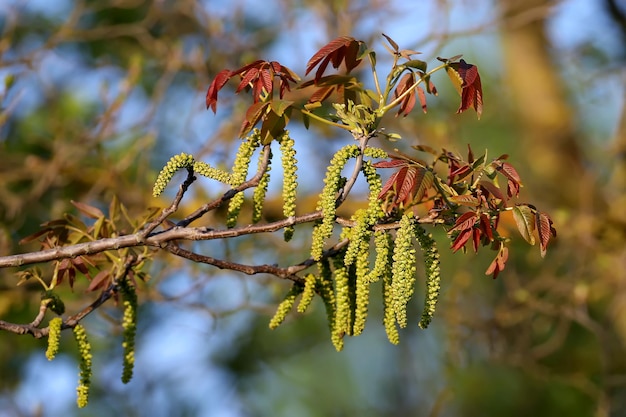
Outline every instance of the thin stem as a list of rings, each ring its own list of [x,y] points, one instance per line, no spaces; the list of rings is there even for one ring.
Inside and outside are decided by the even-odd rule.
[[[364,152],[366,147],[369,140],[372,136],[372,134],[368,134],[370,135],[363,136],[359,138],[360,150],[359,154],[356,158],[354,168],[351,176],[341,190],[335,204],[337,208],[345,201],[349,193],[356,182],[359,175],[361,171],[363,160]]]
[[[384,104],[383,98],[383,94],[382,94],[379,82],[375,64],[374,60],[371,53],[369,53],[368,56],[369,61],[371,66],[373,78],[377,93],[379,97],[380,105]]]
[[[431,75],[435,72],[440,70],[448,66],[448,63],[444,63],[429,71],[425,75],[420,77],[412,86],[407,89],[393,101],[379,109],[378,111],[381,116],[389,110],[397,105],[421,83],[426,78]]]
[[[349,127],[345,125],[333,122],[317,115],[307,110],[303,109],[302,108],[301,112],[306,115],[316,120],[329,125],[332,126],[346,130],[350,130],[350,127]]]

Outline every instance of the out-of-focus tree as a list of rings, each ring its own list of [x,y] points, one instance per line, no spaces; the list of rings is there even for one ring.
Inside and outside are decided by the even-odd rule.
[[[611,144],[593,141],[594,127],[587,126],[575,97],[605,78],[613,80],[624,50],[605,51],[591,43],[578,49],[589,55],[569,56],[551,49],[546,27],[557,3],[542,1],[502,1],[495,5],[494,24],[456,34],[454,25],[445,26],[446,15],[458,7],[481,8],[485,2],[432,2],[434,28],[447,28],[410,47],[436,44],[438,49],[478,33],[492,33],[502,41],[502,71],[480,64],[487,105],[481,122],[448,117],[446,99],[430,102],[429,116],[384,121],[390,132],[397,128],[405,139],[392,145],[406,151],[416,144],[453,149],[470,142],[475,150],[491,146],[508,153],[524,179],[523,195],[554,215],[560,234],[558,242],[541,264],[535,249],[526,256],[523,246],[513,245],[513,255],[499,281],[485,280],[479,268],[460,267],[458,257],[442,256],[445,288],[432,331],[405,330],[399,347],[383,346],[384,328],[371,324],[372,335],[351,342],[340,355],[329,349],[323,307],[315,304],[312,313],[269,334],[266,317],[245,315],[250,309],[268,313],[286,287],[266,278],[224,276],[230,283],[219,285],[220,274],[201,266],[186,266],[172,258],[156,263],[151,281],[139,292],[142,303],[138,348],[160,339],[148,335],[158,331],[168,352],[164,323],[172,305],[210,314],[216,323],[212,333],[224,337],[221,347],[209,348],[208,373],[220,367],[224,382],[236,391],[233,414],[326,415],[619,415],[623,411],[625,326],[623,293],[625,168],[622,156],[625,141],[624,116]],[[114,197],[123,203],[131,218],[138,218],[148,206],[166,206],[173,195],[151,201],[152,180],[170,155],[184,151],[218,166],[233,157],[240,120],[223,111],[213,124],[200,110],[209,83],[222,68],[235,68],[284,50],[302,53],[293,43],[285,46],[285,33],[302,40],[302,23],[315,21],[316,49],[336,36],[351,35],[373,46],[380,36],[394,16],[387,2],[308,2],[295,6],[284,2],[268,6],[269,14],[251,5],[216,5],[191,1],[99,2],[84,1],[40,8],[11,5],[2,24],[1,67],[7,77],[2,97],[0,219],[2,256],[35,248],[15,244],[46,221],[76,210],[69,200],[86,202],[105,211]],[[128,387],[118,388],[103,365],[98,368],[98,353],[111,347],[110,362],[119,360],[119,341],[103,336],[121,331],[119,309],[110,307],[88,323],[104,335],[93,339],[96,370],[91,404],[102,414],[151,415],[196,415],[204,411],[199,401],[207,393],[180,393],[175,371],[164,375],[158,383],[143,370]],[[9,405],[30,355],[41,356],[44,348],[35,340],[1,334],[3,404]],[[40,301],[39,287],[29,283],[15,289],[15,271],[1,270],[0,318],[17,323],[29,322]],[[211,246],[214,255],[264,262],[279,259],[286,264],[301,261],[284,245],[278,255],[262,247],[253,257],[254,239]],[[211,188],[192,187],[181,206],[182,214],[215,195]],[[338,148],[333,140],[321,140],[309,149],[326,162]],[[623,11],[617,1],[605,0],[607,16],[623,28]],[[266,201],[268,220],[282,217],[282,198]],[[84,301],[83,288],[64,296],[68,309]],[[154,393],[170,393],[167,401],[142,406],[138,398],[154,398]],[[220,107],[242,105],[228,93],[220,97]],[[383,315],[382,306],[372,305],[370,315]],[[295,239],[299,249],[308,250],[308,242]],[[512,219],[502,218],[503,225],[516,229]],[[447,245],[444,234],[435,236],[441,247]],[[316,197],[304,207],[315,209]],[[44,415],[54,405],[44,402]],[[481,61],[478,49],[470,59]]]

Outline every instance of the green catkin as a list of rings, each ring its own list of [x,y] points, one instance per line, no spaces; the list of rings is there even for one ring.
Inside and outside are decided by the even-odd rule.
[[[270,321],[269,326],[270,329],[274,329],[278,327],[284,320],[293,307],[293,306],[298,295],[302,293],[304,289],[304,285],[296,282],[292,286],[281,303],[279,305],[275,314]]]
[[[132,378],[135,359],[135,343],[137,323],[137,296],[134,288],[130,283],[129,278],[123,278],[118,283],[120,291],[124,300],[123,302],[124,310],[122,325],[124,330],[123,335],[123,341],[122,345],[124,350],[122,378],[121,379],[123,383],[128,383]]]
[[[406,327],[407,323],[407,304],[413,294],[416,277],[416,259],[415,255],[416,251],[413,245],[413,239],[415,232],[413,214],[405,214],[401,219],[396,235],[393,257],[392,275],[393,277],[392,283],[393,305],[397,321],[400,327]]]
[[[356,224],[351,228],[342,232],[342,238],[347,238],[350,240],[344,258],[344,264],[348,266],[352,265],[355,261],[358,253],[361,247],[361,243],[366,240],[369,241],[371,236],[369,221],[368,210],[364,209],[358,209],[350,219]]]
[[[374,243],[376,250],[376,258],[374,264],[374,266],[367,276],[367,282],[372,283],[377,282],[387,270],[391,269],[392,261],[390,252],[390,248],[392,243],[391,237],[385,230],[378,230],[374,232]]]
[[[254,152],[260,143],[260,130],[254,129],[252,133],[244,139],[239,148],[236,156],[231,177],[232,181],[232,186],[236,187],[242,184],[246,179],[251,158]],[[229,229],[236,226],[238,216],[244,201],[244,197],[243,193],[238,193],[230,199],[228,207],[226,224]]]
[[[434,314],[438,298],[440,287],[440,258],[436,243],[431,234],[427,233],[422,226],[416,223],[415,226],[415,234],[423,252],[426,274],[426,284],[424,308],[418,326],[423,329],[427,328],[431,321]]]
[[[254,191],[253,196],[252,221],[254,224],[258,223],[261,219],[263,206],[265,199],[270,179],[271,163],[271,155],[266,169],[266,170]],[[262,169],[261,168],[263,164],[263,160],[261,157],[258,162],[258,169]]]
[[[217,181],[227,185],[232,185],[232,176],[227,172],[221,169],[210,166],[208,163],[200,161],[195,161],[193,165],[193,171],[203,176]]]
[[[355,223],[352,233],[352,237],[345,257],[346,265],[351,265],[354,261],[358,251],[361,246],[361,240],[369,241],[371,237],[371,228],[384,214],[378,197],[382,188],[382,181],[371,161],[364,161],[361,169],[368,182],[369,190],[369,195],[368,208],[365,210],[361,209],[356,212],[352,219]]]
[[[319,274],[319,278],[316,282],[316,291],[320,296],[324,303],[326,311],[329,328],[331,335],[335,326],[335,309],[336,305],[335,300],[334,286],[332,278],[332,273],[328,259],[324,258],[317,263]]]
[[[79,383],[77,389],[77,404],[79,408],[85,407],[88,403],[88,398],[91,380],[92,370],[92,361],[91,346],[88,340],[84,327],[78,323],[73,329],[73,333],[77,344],[80,357],[79,368]]]
[[[324,185],[317,208],[323,212],[323,220],[315,226],[312,235],[312,244],[311,257],[315,260],[320,260],[322,256],[325,241],[332,235],[336,212],[336,195],[342,182],[341,172],[349,159],[357,157],[360,151],[358,145],[349,145],[342,148],[335,153],[327,169]]]
[[[46,358],[50,361],[54,359],[59,350],[61,333],[61,329],[63,322],[62,318],[58,317],[50,319],[49,325],[48,344],[47,349],[45,353]]]
[[[186,168],[192,168],[194,165],[194,156],[185,153],[181,153],[170,158],[170,159],[159,173],[153,187],[153,196],[158,197],[164,190],[174,175],[179,169]]]
[[[374,147],[370,147],[368,146],[364,151],[364,155],[370,158],[379,159],[384,159],[388,158],[388,154],[387,152],[380,148]]]
[[[297,308],[298,313],[305,313],[312,301],[314,297],[316,289],[317,283],[317,277],[313,274],[308,274],[305,278],[305,283],[301,298]]]
[[[399,333],[396,324],[396,320],[394,308],[394,304],[392,288],[392,283],[393,277],[387,270],[382,277],[382,284],[383,304],[384,314],[383,323],[387,337],[390,343],[397,345],[399,342]]]
[[[289,136],[289,132],[285,131],[280,141],[281,158],[283,171],[283,189],[282,193],[283,199],[283,215],[287,218],[295,216],[296,210],[296,202],[298,182],[297,181],[297,159],[295,158],[296,152],[294,148],[294,140]],[[284,230],[284,241],[290,241],[293,236],[294,230],[294,226],[287,226]]]
[[[350,289],[350,277],[348,267],[344,266],[342,258],[334,258],[335,294],[335,315],[334,326],[331,339],[339,352],[338,346],[343,347],[343,337],[347,334],[351,334],[352,314],[352,307]]]
[[[360,246],[356,259],[355,268],[356,272],[355,293],[355,308],[353,330],[353,335],[355,336],[361,334],[364,329],[368,312],[369,302],[370,284],[368,276],[369,274],[369,239],[365,240],[362,240]]]

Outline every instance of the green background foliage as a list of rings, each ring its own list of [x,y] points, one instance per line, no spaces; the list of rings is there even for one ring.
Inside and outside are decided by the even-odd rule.
[[[426,332],[416,327],[423,305],[414,302],[408,307],[409,327],[400,330],[400,345],[386,343],[382,303],[371,303],[366,333],[347,342],[339,354],[329,342],[325,307],[316,297],[305,314],[289,315],[281,326],[270,332],[268,322],[290,284],[271,277],[247,277],[167,256],[153,261],[150,280],[140,287],[134,377],[128,385],[120,383],[124,311],[112,304],[85,320],[94,361],[89,407],[76,410],[75,393],[79,356],[71,334],[63,332],[55,361],[45,360],[46,341],[0,332],[0,408],[8,415],[231,415],[326,416],[330,415],[501,416],[618,416],[626,413],[626,305],[624,251],[626,244],[626,166],[622,157],[626,150],[623,69],[626,52],[617,2],[598,0],[593,19],[583,22],[577,2],[522,1],[428,1],[421,5],[349,1],[273,2],[267,14],[247,2],[145,1],[88,1],[10,3],[0,19],[0,74],[5,81],[0,91],[0,256],[38,249],[35,244],[17,245],[17,241],[39,229],[40,224],[69,212],[79,215],[71,199],[106,210],[115,197],[125,206],[130,218],[141,218],[149,207],[168,205],[175,186],[156,199],[151,195],[155,177],[171,155],[185,152],[226,172],[237,149],[241,119],[230,114],[246,108],[231,92],[222,91],[217,116],[205,111],[203,103],[210,79],[223,68],[236,68],[258,59],[275,59],[301,73],[311,53],[336,36],[350,35],[379,47],[382,30],[404,47],[424,51],[424,57],[463,55],[480,67],[485,103],[480,122],[471,114],[454,115],[459,105],[454,89],[437,82],[441,97],[429,101],[428,113],[385,119],[387,131],[398,131],[404,139],[388,146],[407,151],[417,143],[462,151],[468,142],[476,151],[488,148],[492,158],[507,152],[523,178],[522,196],[551,214],[560,233],[544,259],[521,239],[514,239],[507,268],[495,282],[483,274],[493,254],[451,254],[445,235],[434,232],[441,254],[442,290],[435,318]],[[301,212],[314,210],[328,160],[346,142],[333,131],[292,130],[299,161],[315,168],[298,178]],[[282,232],[270,237],[271,246],[250,237],[198,246],[209,255],[247,262],[297,263],[309,255],[310,241],[296,228],[292,241],[284,244]],[[29,323],[40,304],[40,288],[29,281],[18,287],[14,269],[0,269],[0,320]],[[181,210],[184,215],[224,190],[204,179],[193,187]],[[85,304],[87,281],[79,275],[74,290],[59,288],[67,309]],[[283,200],[271,181],[264,214],[267,219],[283,218]],[[226,207],[206,220],[225,223]],[[501,220],[516,234],[513,216]],[[272,166],[272,178],[282,175],[278,163]],[[576,32],[568,26],[567,18],[579,22]],[[463,16],[480,16],[478,26]],[[406,23],[407,7],[415,18]],[[131,233],[133,224],[119,225]],[[415,289],[423,295],[423,281]]]

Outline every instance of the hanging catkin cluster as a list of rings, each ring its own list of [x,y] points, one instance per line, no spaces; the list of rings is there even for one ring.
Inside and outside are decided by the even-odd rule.
[[[231,174],[232,181],[231,185],[238,186],[242,184],[247,178],[250,161],[253,154],[260,144],[260,131],[256,128],[250,135],[243,139],[235,158],[232,175]],[[238,193],[230,199],[228,207],[226,224],[229,229],[236,226],[238,216],[244,201],[244,193]]]
[[[283,213],[286,218],[294,216],[296,212],[297,182],[297,167],[296,152],[294,148],[294,140],[289,136],[289,132],[285,131],[283,135],[279,140],[283,173]],[[284,240],[287,241],[291,240],[294,230],[293,226],[289,226],[284,229]]]
[[[185,153],[181,153],[170,158],[170,159],[159,173],[153,187],[153,196],[156,197],[162,193],[174,175],[179,169],[188,168],[193,168],[194,162],[194,156]]]
[[[312,236],[312,242],[311,257],[316,260],[321,259],[325,242],[332,234],[336,211],[336,199],[338,191],[343,184],[341,173],[345,165],[349,159],[357,157],[360,152],[358,145],[347,145],[335,153],[328,167],[324,181],[324,185],[317,208],[323,212],[323,220],[314,228]]]
[[[153,187],[153,196],[156,197],[162,193],[173,177],[176,172],[181,169],[191,169],[196,173],[218,181],[224,184],[232,185],[233,179],[230,174],[220,169],[213,167],[206,163],[201,161],[196,161],[193,156],[185,153],[181,153],[170,158],[170,159],[159,173]]]
[[[77,404],[80,409],[87,405],[91,381],[92,369],[92,361],[91,346],[87,338],[87,335],[83,326],[78,324],[74,327],[73,332],[78,348],[80,358],[79,367],[79,384],[77,388]]]
[[[122,346],[124,350],[122,378],[122,383],[128,383],[132,378],[135,359],[135,341],[137,322],[137,297],[134,286],[130,282],[128,277],[124,277],[119,280],[118,284],[123,300],[124,311],[122,325],[124,329]]]
[[[49,325],[48,344],[47,349],[45,354],[46,358],[50,361],[54,359],[59,350],[60,344],[61,329],[63,321],[61,317],[55,317],[50,320]]]
[[[415,241],[422,246],[426,271],[426,290],[424,310],[419,325],[423,328],[427,326],[433,315],[439,290],[439,257],[433,238],[426,233],[412,213],[403,214],[393,237],[390,231],[383,229],[375,230],[376,225],[386,216],[379,199],[382,182],[371,160],[362,160],[361,172],[367,181],[369,189],[368,208],[359,209],[352,215],[350,225],[343,228],[340,238],[349,240],[347,248],[331,255],[332,265],[324,254],[325,240],[331,237],[335,221],[336,199],[345,180],[341,177],[341,173],[348,160],[359,155],[360,150],[355,144],[343,148],[335,154],[327,170],[324,187],[318,205],[323,214],[323,220],[314,228],[312,240],[312,259],[318,260],[319,278],[312,274],[306,276],[304,285],[299,283],[293,284],[269,325],[274,328],[281,323],[295,304],[298,296],[302,294],[298,312],[303,313],[312,301],[313,290],[320,295],[326,307],[331,335],[331,340],[337,350],[342,350],[345,335],[357,336],[363,331],[368,313],[371,284],[382,280],[384,315],[383,321],[390,343],[399,343],[398,327],[407,327],[407,306],[413,294],[416,280],[416,256]],[[369,158],[387,158],[387,153],[380,149],[369,147],[362,153]],[[370,256],[373,239],[376,256],[370,269]]]

